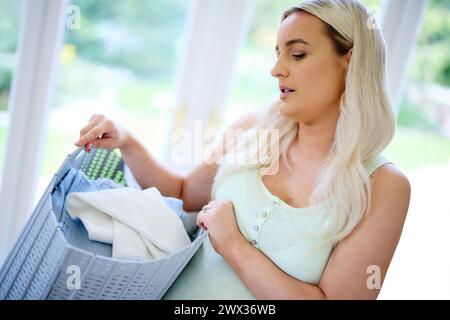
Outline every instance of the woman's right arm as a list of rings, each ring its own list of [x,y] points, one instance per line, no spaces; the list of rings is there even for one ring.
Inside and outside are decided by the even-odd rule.
[[[183,182],[183,176],[180,175],[173,172],[159,162],[140,142],[130,133],[127,142],[119,148],[123,160],[130,169],[139,185],[144,189],[155,187],[160,191],[162,195],[172,197],[181,198],[181,194]]]
[[[211,195],[213,180],[217,172],[219,165],[213,161],[204,162],[196,167],[185,176],[174,173],[162,164],[129,132],[118,124],[114,122],[102,115],[93,115],[87,126],[80,131],[80,138],[75,144],[79,146],[84,145],[86,150],[90,151],[88,146],[91,142],[94,148],[105,148],[111,150],[118,147],[124,161],[130,169],[140,186],[144,189],[151,187],[156,187],[165,196],[175,197],[183,200],[183,206],[186,211],[198,211],[211,200]],[[225,132],[226,134],[230,130],[246,130],[252,127],[256,124],[257,114],[253,112],[243,116],[229,126]],[[226,153],[225,143],[225,133],[212,153],[219,159],[222,154]]]
[[[144,189],[151,187],[157,187],[162,195],[180,198],[183,181],[183,177],[174,173],[159,163],[133,135],[126,129],[119,124],[103,115],[94,114],[90,119],[87,125],[80,130],[80,139],[74,144],[78,146],[84,146],[86,152],[90,151],[90,145],[95,148],[104,148],[110,150],[119,149],[124,161],[130,169],[139,185]]]

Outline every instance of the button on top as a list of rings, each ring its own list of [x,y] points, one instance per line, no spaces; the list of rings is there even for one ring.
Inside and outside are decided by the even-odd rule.
[[[267,215],[267,211],[263,211],[262,216],[262,217],[266,217]]]
[[[253,239],[251,242],[252,245],[256,246],[257,245],[257,241]]]
[[[279,203],[275,200],[272,200],[272,205],[274,205],[274,206],[278,204]]]
[[[255,231],[258,231],[259,229],[258,225],[255,225],[254,228]]]

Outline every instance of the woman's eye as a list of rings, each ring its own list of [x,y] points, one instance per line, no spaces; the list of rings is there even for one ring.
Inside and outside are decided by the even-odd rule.
[[[303,59],[306,55],[307,54],[301,54],[299,55],[294,55],[292,56],[296,59],[294,60],[299,60]]]

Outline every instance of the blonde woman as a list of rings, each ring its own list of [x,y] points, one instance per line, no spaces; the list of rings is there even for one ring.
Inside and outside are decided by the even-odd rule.
[[[220,156],[243,152],[237,147],[228,147],[225,137],[210,158],[216,161],[207,161],[185,176],[179,176],[158,163],[128,131],[103,116],[94,116],[82,131],[78,146],[93,143],[94,147],[120,148],[122,155],[143,188],[157,186],[163,195],[182,198],[186,211],[198,211],[197,224],[209,232],[209,237],[195,255],[165,295],[165,299],[372,299],[377,297],[399,240],[409,205],[410,187],[407,178],[380,154],[392,139],[395,129],[395,118],[385,90],[385,48],[380,30],[367,23],[371,17],[363,4],[356,0],[316,0],[303,3],[284,12],[279,28],[276,46],[277,61],[270,73],[279,80],[280,98],[260,113],[248,114],[232,124],[227,133],[239,128],[241,136],[249,136],[248,145],[262,148],[249,133],[261,129],[278,130],[277,151],[268,155],[259,162],[243,163],[219,163]],[[267,174],[263,171],[274,164],[276,169]]]

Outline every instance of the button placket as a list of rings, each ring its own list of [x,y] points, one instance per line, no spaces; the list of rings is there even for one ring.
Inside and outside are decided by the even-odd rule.
[[[259,234],[261,229],[260,227],[261,223],[260,219],[257,219],[256,223],[254,224],[252,228],[252,232],[253,236],[252,237],[251,244],[256,247],[257,247],[259,238]]]
[[[268,216],[269,211],[265,209],[264,211],[263,209],[262,213],[259,213],[256,217],[254,225],[252,226],[252,230],[256,237],[259,233],[261,230],[262,226],[266,220]]]
[[[252,229],[253,233],[253,237],[251,241],[250,242],[253,246],[257,247],[262,225],[264,224],[267,218],[272,211],[276,208],[279,203],[277,200],[271,200],[270,205],[270,207],[268,208],[263,209],[262,213],[257,216],[256,223],[254,224]]]

